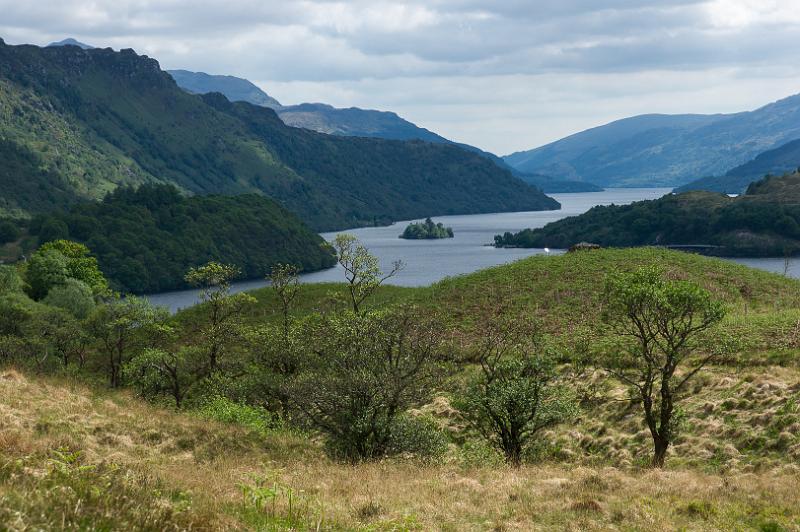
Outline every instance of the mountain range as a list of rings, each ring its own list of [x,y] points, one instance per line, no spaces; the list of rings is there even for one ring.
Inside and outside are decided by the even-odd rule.
[[[420,140],[433,143],[454,145],[473,152],[491,160],[500,167],[510,171],[522,180],[539,188],[547,193],[566,192],[589,192],[603,189],[586,182],[552,178],[540,173],[519,172],[505,163],[502,158],[473,146],[455,142],[402,118],[393,112],[356,108],[338,108],[322,103],[304,103],[286,106],[246,79],[225,75],[211,75],[206,73],[181,70],[168,70],[178,85],[190,93],[201,94],[219,92],[232,101],[241,101],[272,108],[286,125],[333,135],[379,138],[394,140]]]
[[[628,118],[575,134],[542,147],[505,156],[505,162],[521,172],[539,172],[556,178],[588,181],[603,186],[679,186],[704,176],[721,175],[765,152],[800,137],[800,95],[795,95],[752,111],[732,114],[700,115],[644,115]]]
[[[75,46],[40,47],[27,45],[13,46],[0,42],[0,135],[25,161],[26,171],[14,177],[18,185],[0,191],[5,210],[31,213],[48,207],[30,202],[27,195],[13,193],[17,188],[24,191],[27,174],[79,198],[99,198],[122,184],[169,183],[190,194],[237,194],[255,192],[271,196],[317,230],[328,230],[443,214],[555,209],[558,203],[481,156],[447,144],[327,135],[285,125],[272,109],[243,102],[231,102],[220,94],[192,95],[179,88],[172,77],[161,69],[157,61],[129,50],[85,49]],[[71,198],[58,195],[52,206]]]
[[[797,170],[800,166],[800,138],[783,145],[777,148],[760,154],[752,160],[744,164],[730,170],[724,176],[712,176],[699,179],[675,189],[675,193],[693,190],[703,190],[719,192],[730,194],[739,194],[744,192],[750,184],[768,175],[779,176]]]

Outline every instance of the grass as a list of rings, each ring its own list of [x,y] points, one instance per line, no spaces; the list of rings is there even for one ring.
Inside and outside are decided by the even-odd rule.
[[[723,474],[680,463],[666,471],[549,461],[515,470],[489,465],[467,465],[457,460],[421,465],[411,461],[389,461],[351,466],[329,461],[314,442],[289,434],[254,432],[231,423],[220,423],[150,406],[127,394],[91,389],[70,380],[27,376],[10,370],[0,374],[0,462],[0,516],[10,529],[104,528],[150,530],[213,528],[395,530],[509,530],[566,528],[586,530],[621,529],[763,529],[790,530],[800,524],[800,477],[796,467],[733,469]]]
[[[351,466],[331,461],[316,438],[287,430],[262,410],[216,399],[196,412],[177,412],[142,402],[128,392],[111,392],[64,377],[42,377],[11,370],[0,372],[0,516],[10,529],[48,529],[96,523],[98,528],[164,529],[481,530],[571,529],[576,530],[800,530],[800,298],[799,282],[717,260],[655,249],[601,251],[529,259],[421,288],[383,287],[372,302],[373,307],[412,301],[423,310],[449,310],[455,326],[466,326],[496,312],[502,302],[510,312],[536,314],[554,337],[566,346],[577,331],[602,336],[600,291],[606,274],[653,261],[663,265],[669,276],[697,281],[725,302],[729,313],[723,328],[737,346],[731,358],[702,372],[689,398],[681,404],[686,420],[663,472],[645,468],[650,449],[649,436],[634,405],[623,401],[595,402],[587,396],[581,416],[573,423],[546,432],[521,470],[508,469],[490,449],[461,437],[445,390],[420,412],[434,419],[449,435],[450,446],[442,458],[421,462],[409,457]],[[304,285],[295,316],[319,309],[346,308],[343,285]],[[281,319],[269,288],[253,292],[258,301],[246,316],[253,323]],[[623,387],[596,371],[584,380],[609,397],[625,397]],[[181,312],[173,319],[185,325],[194,320],[201,308]]]

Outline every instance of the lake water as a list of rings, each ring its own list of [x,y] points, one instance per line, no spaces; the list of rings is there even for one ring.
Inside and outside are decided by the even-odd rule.
[[[405,240],[398,237],[409,221],[398,222],[390,226],[363,228],[343,231],[354,235],[379,258],[383,267],[388,270],[394,260],[402,260],[406,267],[389,281],[401,286],[425,286],[450,276],[455,276],[514,261],[528,256],[546,253],[543,249],[499,249],[486,245],[493,243],[493,237],[506,231],[515,232],[525,228],[537,228],[566,217],[581,214],[597,205],[626,204],[636,201],[658,198],[670,192],[668,188],[608,189],[602,192],[550,194],[563,205],[561,210],[472,215],[438,216],[433,220],[453,228],[455,238],[438,240]],[[186,290],[151,295],[147,296],[153,304],[167,307],[173,312],[197,303],[199,290]],[[301,275],[302,282],[338,282],[343,280],[343,270],[337,268]],[[780,273],[784,272],[784,259],[736,259],[736,261],[750,266]],[[246,291],[266,286],[266,280],[235,282],[233,292]],[[791,265],[790,274],[800,278],[800,262]],[[321,234],[330,241],[338,232]],[[564,251],[550,250],[554,255]]]

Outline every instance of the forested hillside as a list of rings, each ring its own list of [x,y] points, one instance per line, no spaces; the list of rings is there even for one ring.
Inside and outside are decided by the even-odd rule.
[[[292,264],[305,271],[314,271],[332,266],[336,261],[321,237],[311,231],[296,217],[270,199],[254,194],[230,197],[214,195],[183,198],[172,185],[142,186],[137,190],[123,187],[118,189],[102,201],[84,203],[74,206],[69,213],[46,215],[32,220],[31,231],[39,236],[42,243],[57,239],[70,239],[87,244],[97,257],[101,269],[118,291],[135,293],[156,292],[188,287],[184,275],[189,268],[214,260],[231,264],[240,270],[242,278],[263,278],[277,263]]]
[[[169,183],[195,194],[256,192],[271,196],[319,230],[332,229],[435,214],[471,213],[558,208],[557,203],[483,158],[451,146],[328,136],[285,126],[272,110],[243,103],[230,104],[221,95],[201,97],[183,92],[156,61],[127,49],[117,53],[109,49],[84,50],[73,46],[60,47],[10,46],[0,43],[0,135],[40,157],[43,170],[59,175],[78,196],[99,199],[119,185],[136,185],[148,182]],[[25,200],[18,208],[35,211],[35,202]]]
[[[498,246],[545,248],[566,248],[583,241],[609,246],[627,247],[645,245],[680,246],[699,246],[696,251],[723,256],[781,256],[800,254],[800,175],[796,173],[788,176],[768,178],[751,185],[745,195],[733,198],[723,194],[707,192],[690,192],[666,196],[657,200],[638,202],[624,206],[598,206],[584,214],[555,222],[540,229],[527,229],[515,234],[508,233],[494,237]]]
[[[800,166],[800,139],[792,141],[777,148],[760,154],[752,160],[744,164],[730,170],[722,176],[715,176],[702,178],[676,189],[676,193],[692,190],[703,190],[735,194],[743,193],[750,184],[768,175],[779,176],[797,170]]]

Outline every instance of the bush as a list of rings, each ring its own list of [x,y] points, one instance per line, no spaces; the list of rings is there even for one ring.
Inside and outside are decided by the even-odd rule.
[[[82,282],[75,279],[67,279],[63,285],[55,286],[48,291],[47,295],[42,302],[47,305],[63,309],[67,311],[76,318],[80,319],[84,319],[95,309],[95,303],[92,290],[89,286]]]
[[[439,458],[446,453],[448,446],[448,438],[444,431],[431,418],[406,414],[396,418],[391,431],[391,437],[387,454],[398,454],[409,453],[420,458]]]
[[[261,435],[267,435],[282,427],[280,420],[264,408],[235,402],[221,396],[213,396],[202,403],[197,410],[198,414],[206,418],[225,423],[241,425]]]

